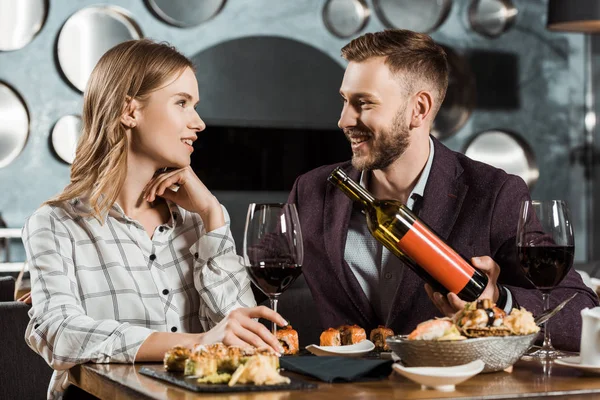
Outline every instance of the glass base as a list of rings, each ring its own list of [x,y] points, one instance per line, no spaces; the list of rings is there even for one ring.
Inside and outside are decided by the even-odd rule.
[[[579,355],[578,353],[574,352],[564,351],[555,349],[552,347],[548,348],[544,348],[539,346],[532,346],[525,355],[522,356],[522,359],[526,361],[543,360],[553,360],[558,358],[571,357]]]

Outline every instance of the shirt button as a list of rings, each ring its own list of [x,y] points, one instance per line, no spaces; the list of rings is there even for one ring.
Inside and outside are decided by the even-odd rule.
[[[39,325],[40,324],[35,324],[34,327],[34,329],[38,329]]]
[[[385,278],[387,279],[391,279],[392,277],[392,273],[389,273],[389,272],[385,274]]]
[[[177,331],[177,327],[173,326],[172,328],[171,326],[171,332],[176,332]]]
[[[164,232],[165,228],[162,226],[159,227],[159,232],[162,232],[160,233]]]
[[[197,251],[194,255],[194,258],[197,260],[199,256],[199,254]]]
[[[156,259],[156,255],[155,254],[151,254],[149,257],[150,260],[153,261]]]
[[[162,292],[163,295],[167,295],[169,294],[169,290],[168,289],[164,289]]]
[[[177,213],[173,213],[173,220],[176,221],[177,221],[178,215]]]

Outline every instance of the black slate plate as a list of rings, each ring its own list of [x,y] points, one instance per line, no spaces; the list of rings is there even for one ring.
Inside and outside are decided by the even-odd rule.
[[[182,372],[166,372],[162,364],[149,366],[143,366],[139,371],[141,374],[165,381],[192,391],[199,392],[224,393],[225,392],[249,392],[276,391],[303,390],[317,388],[316,384],[310,383],[297,379],[291,378],[290,384],[270,385],[245,385],[237,384],[231,387],[226,384],[205,384],[197,383],[195,378],[185,378]]]

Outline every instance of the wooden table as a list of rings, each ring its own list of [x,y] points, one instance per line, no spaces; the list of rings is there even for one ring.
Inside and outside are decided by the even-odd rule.
[[[461,398],[497,399],[546,397],[576,399],[600,397],[600,375],[587,375],[575,369],[553,364],[549,365],[551,375],[545,376],[542,370],[543,366],[538,362],[519,361],[510,372],[500,372],[478,375],[457,386],[454,392],[442,392],[434,390],[422,390],[419,385],[395,373],[388,378],[380,381],[372,382],[333,384],[318,382],[309,378],[290,373],[283,374],[318,383],[318,389],[306,391],[289,391],[219,394],[200,394],[142,375],[138,371],[144,364],[131,365],[117,364],[84,364],[71,369],[70,382],[102,399],[175,399],[179,400],[202,399],[268,400],[317,399],[381,399],[385,398],[404,399]]]

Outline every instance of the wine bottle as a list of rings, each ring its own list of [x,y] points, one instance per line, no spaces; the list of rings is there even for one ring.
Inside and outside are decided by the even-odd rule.
[[[397,200],[383,200],[375,199],[372,194],[353,180],[342,170],[338,167],[330,174],[328,181],[332,183],[354,201],[361,205],[366,215],[368,229],[374,237],[436,290],[443,293],[452,292],[456,294],[465,301],[474,301],[481,295],[488,282],[487,276],[475,268],[440,238],[406,206]]]

